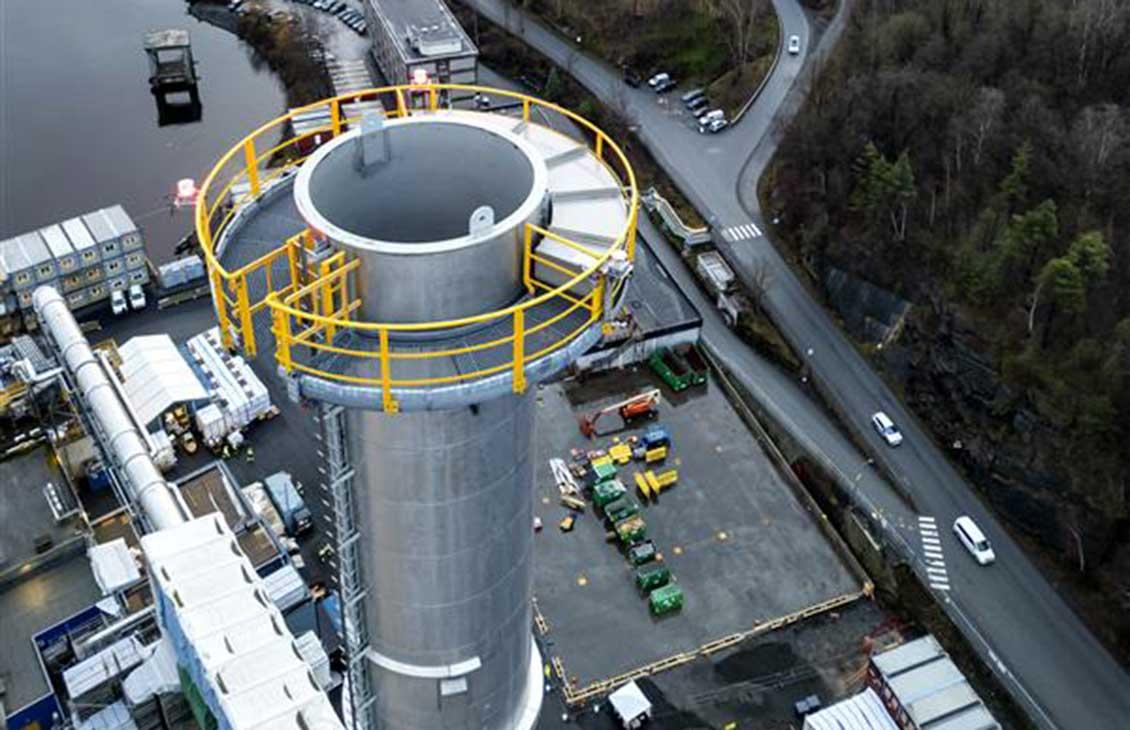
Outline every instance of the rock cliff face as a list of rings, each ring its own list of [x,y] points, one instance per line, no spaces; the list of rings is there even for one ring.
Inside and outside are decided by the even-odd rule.
[[[991,355],[992,345],[952,315],[938,317],[919,308],[909,315],[900,339],[882,350],[882,364],[903,389],[908,404],[971,479],[998,514],[1012,528],[1038,546],[1045,566],[1059,579],[1073,585],[1073,601],[1125,660],[1130,654],[1130,527],[1123,515],[1107,513],[1089,505],[1084,493],[1088,478],[1088,465],[1068,458],[1062,427],[1041,417],[1027,399],[1002,382]]]

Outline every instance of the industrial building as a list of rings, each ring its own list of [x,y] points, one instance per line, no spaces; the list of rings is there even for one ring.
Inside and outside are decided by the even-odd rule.
[[[32,308],[32,295],[36,286],[51,285],[63,293],[70,308],[77,311],[89,306],[103,303],[115,291],[125,290],[132,284],[147,284],[150,276],[142,232],[121,206],[117,205],[105,208],[0,242],[0,317],[11,317],[29,314]]]
[[[413,83],[476,84],[478,79],[477,66],[478,50],[442,0],[364,0],[366,21],[372,43],[372,55],[386,80],[393,84]],[[454,98],[470,94],[455,91]]]
[[[35,354],[20,337],[3,369],[26,386],[19,395],[41,423],[38,439],[19,446],[28,453],[6,459],[0,513],[6,527],[0,545],[0,616],[5,624],[0,652],[4,717],[8,727],[147,728],[182,727],[192,718],[197,726],[219,728],[342,727],[325,693],[337,685],[321,640],[305,635],[318,626],[309,619],[287,623],[313,599],[285,547],[251,507],[225,464],[212,463],[172,483],[155,460],[152,438],[177,404],[201,407],[212,396],[167,336],[135,337],[121,347],[91,348],[59,291],[47,286],[36,288],[33,302],[51,354]],[[55,394],[29,387],[51,380],[61,383]]]

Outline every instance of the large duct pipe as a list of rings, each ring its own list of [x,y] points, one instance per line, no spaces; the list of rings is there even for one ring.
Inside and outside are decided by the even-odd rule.
[[[73,378],[80,394],[106,438],[105,445],[111,452],[124,480],[130,499],[141,508],[154,532],[184,523],[187,518],[172,486],[163,477],[151,458],[146,440],[136,427],[60,293],[51,286],[40,286],[33,295],[33,305],[45,331],[49,334],[61,356],[63,365]]]

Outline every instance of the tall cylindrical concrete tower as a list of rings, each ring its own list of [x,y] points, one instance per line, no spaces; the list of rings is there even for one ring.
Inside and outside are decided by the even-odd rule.
[[[529,386],[553,377],[600,340],[606,318],[618,307],[630,266],[637,196],[625,161],[619,177],[603,157],[619,150],[599,131],[593,145],[531,122],[528,99],[521,119],[488,113],[439,109],[359,119],[307,156],[294,175],[280,179],[287,195],[262,193],[216,239],[215,268],[232,277],[233,261],[266,260],[259,251],[238,254],[264,217],[290,200],[309,232],[301,255],[338,263],[340,275],[323,267],[320,280],[298,276],[286,290],[262,293],[263,306],[271,309],[276,355],[296,397],[318,402],[336,537],[356,717],[376,727],[404,730],[507,730],[534,726],[542,699],[541,661],[531,630],[534,411]],[[232,300],[216,300],[222,324]],[[239,301],[250,302],[245,271]]]

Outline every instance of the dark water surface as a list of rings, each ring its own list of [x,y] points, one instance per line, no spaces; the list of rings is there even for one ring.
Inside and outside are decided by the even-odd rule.
[[[159,263],[171,257],[174,244],[190,229],[191,221],[188,209],[170,215],[167,199],[179,177],[201,179],[218,156],[245,134],[285,109],[283,88],[269,69],[254,69],[250,50],[231,34],[190,17],[184,0],[0,0],[0,240],[107,205],[121,203],[146,232],[151,259]],[[201,121],[159,127],[157,105],[149,90],[147,61],[141,42],[147,29],[180,28],[189,30],[200,77]]]

